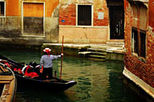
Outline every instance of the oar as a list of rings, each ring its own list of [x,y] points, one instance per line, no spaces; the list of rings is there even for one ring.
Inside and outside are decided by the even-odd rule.
[[[61,57],[61,62],[60,75],[60,80],[62,77],[62,70],[63,58],[63,54]],[[61,53],[63,53],[63,46],[64,40],[64,36],[62,36],[62,42]]]

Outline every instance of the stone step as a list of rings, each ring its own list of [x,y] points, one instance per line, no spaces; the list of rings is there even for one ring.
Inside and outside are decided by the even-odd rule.
[[[99,55],[106,56],[107,53],[105,52],[100,52],[88,51],[82,51],[78,52],[78,54],[82,55],[80,54],[85,55]]]
[[[107,42],[106,44],[124,44],[124,41],[109,41],[111,42]]]
[[[107,42],[107,46],[116,47],[123,47],[124,46],[124,42]]]
[[[106,59],[102,59],[94,58],[88,58],[88,59],[96,61],[102,61],[100,62],[104,61],[102,62],[106,61]]]
[[[86,55],[92,53],[89,51],[82,51],[77,53],[80,55],[83,54],[81,55]]]
[[[106,56],[98,55],[89,55],[89,57],[101,59],[106,59]]]
[[[106,48],[87,48],[88,51],[92,51],[99,52],[106,52]]]

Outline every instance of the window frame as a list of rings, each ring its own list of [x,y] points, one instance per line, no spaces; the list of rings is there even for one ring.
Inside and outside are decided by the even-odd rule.
[[[76,4],[76,26],[79,27],[93,27],[93,5],[91,4]],[[87,6],[85,5],[91,6],[91,25],[78,25],[78,6],[80,5],[84,5]]]
[[[146,58],[146,52],[147,42],[147,38],[146,31],[144,30],[139,29],[139,38],[138,35],[138,29],[134,27],[132,28],[131,37],[131,49],[132,55],[136,56],[145,60]],[[145,56],[142,56],[142,50],[141,52],[142,47],[141,49],[142,45],[142,39],[141,41],[142,37],[141,39],[141,34],[145,34],[145,38],[144,41],[145,47],[144,52]],[[138,48],[136,53],[135,49],[135,39],[133,31],[134,29],[137,33],[137,46]]]
[[[6,15],[6,1],[4,0],[0,0],[0,2],[4,2],[4,15],[2,16],[1,14],[0,17],[5,17]]]

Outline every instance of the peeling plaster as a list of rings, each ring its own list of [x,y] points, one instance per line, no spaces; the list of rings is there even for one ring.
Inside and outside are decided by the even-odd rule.
[[[93,4],[94,2],[94,0],[78,0],[78,3],[81,4]]]
[[[58,5],[54,10],[51,15],[51,17],[59,17],[59,11],[60,5]]]
[[[67,3],[67,4],[60,6],[64,9],[66,9],[69,5],[73,3],[72,0],[68,0]]]

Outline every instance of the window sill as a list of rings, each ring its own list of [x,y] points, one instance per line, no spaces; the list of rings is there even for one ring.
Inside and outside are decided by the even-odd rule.
[[[7,16],[0,16],[0,18],[5,18]]]
[[[146,58],[140,56],[139,57],[137,53],[132,53],[132,55],[136,57],[141,61],[145,63],[146,62]]]
[[[143,57],[139,57],[138,59],[143,62],[146,63],[146,59]]]

